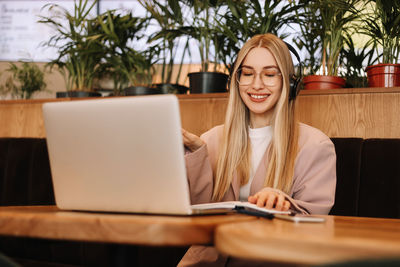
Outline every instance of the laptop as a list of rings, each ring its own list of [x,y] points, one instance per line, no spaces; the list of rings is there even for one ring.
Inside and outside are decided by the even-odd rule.
[[[181,124],[178,98],[174,95],[143,96],[44,103],[43,114],[56,204],[60,209],[89,211],[183,215],[230,212],[236,207],[237,202],[218,203],[218,208],[211,204],[191,205],[184,156],[184,149],[181,132]]]

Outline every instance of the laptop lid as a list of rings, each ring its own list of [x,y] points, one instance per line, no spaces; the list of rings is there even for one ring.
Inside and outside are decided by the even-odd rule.
[[[45,103],[43,107],[43,112],[56,204],[60,209],[77,210],[168,214],[191,214],[190,199],[186,175],[178,99],[173,95],[161,95],[157,96],[147,96]]]

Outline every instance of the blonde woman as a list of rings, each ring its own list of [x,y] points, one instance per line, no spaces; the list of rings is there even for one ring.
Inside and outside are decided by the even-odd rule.
[[[200,138],[182,129],[184,144],[190,152],[185,156],[192,204],[236,200],[247,201],[269,209],[288,210],[305,214],[328,214],[334,202],[336,179],[336,158],[334,146],[329,137],[313,127],[297,122],[295,112],[298,77],[295,77],[292,59],[287,44],[273,34],[264,34],[255,36],[245,43],[238,55],[230,80],[230,91],[225,123],[206,132]],[[181,266],[193,264],[200,260],[201,264],[225,261],[212,247],[201,247],[197,246],[190,249],[181,262]]]

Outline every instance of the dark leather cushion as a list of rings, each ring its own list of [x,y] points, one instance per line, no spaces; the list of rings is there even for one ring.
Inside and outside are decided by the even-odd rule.
[[[335,147],[337,159],[336,169],[337,173],[337,181],[335,199],[335,203],[329,214],[335,215],[356,216],[358,207],[358,199],[361,159],[361,154],[363,143],[363,138],[331,138],[332,141]]]
[[[363,146],[361,172],[359,203],[359,211],[357,215],[367,217],[400,218],[400,139],[366,139]]]
[[[188,248],[158,248],[86,242],[77,242],[61,240],[54,240],[0,236],[0,251],[6,255],[18,261],[24,266],[113,266],[117,265],[124,266],[175,266]],[[0,206],[23,205],[55,205],[46,140],[39,138],[0,138]],[[153,257],[154,251],[159,257]]]
[[[55,203],[48,155],[46,141],[45,139],[37,138],[0,138],[0,206],[15,205],[52,205]]]
[[[39,205],[51,205],[55,203],[48,155],[46,141],[45,139],[37,138],[0,138],[0,206]],[[6,237],[0,236],[0,250],[7,255],[16,258],[22,257],[37,260],[47,260],[51,258],[52,244],[46,240]]]

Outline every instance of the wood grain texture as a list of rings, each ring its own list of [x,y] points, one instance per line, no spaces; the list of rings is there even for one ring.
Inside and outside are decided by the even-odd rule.
[[[0,106],[0,122],[1,120],[0,135],[2,137],[44,137],[45,135],[40,103],[11,103],[13,104],[2,103]]]
[[[0,137],[36,137],[41,138],[46,137],[43,119],[42,108],[43,103],[61,101],[69,101],[69,99],[57,100],[59,99],[47,99],[45,100],[6,100],[0,101]]]
[[[238,214],[227,215],[199,216],[166,216],[123,214],[109,213],[98,213],[66,211],[61,211],[54,206],[21,206],[19,207],[0,207],[0,235],[54,239],[77,240],[100,242],[132,244],[141,245],[184,246],[194,244],[210,244],[213,242],[214,230],[216,226],[222,223],[236,222],[253,220],[256,218]]]
[[[399,117],[400,111],[400,93],[396,92],[394,93],[370,93],[348,94],[304,95],[299,97],[298,104],[298,113],[300,121],[318,128],[331,137],[351,137],[374,138],[400,138],[400,121]]]
[[[219,225],[216,230],[215,243],[218,250],[224,253],[238,258],[296,264],[322,264],[361,259],[396,257],[400,256],[400,220],[353,217],[323,216],[327,218],[326,223],[295,223],[278,219],[266,220],[261,219],[256,221]]]
[[[315,127],[321,130],[330,137],[391,138],[400,138],[400,88],[361,88],[355,89],[315,90],[302,91],[298,97],[297,112],[300,121]],[[43,103],[51,101],[70,101],[73,99],[44,99],[42,100],[14,100],[0,101],[0,137],[45,137],[45,133],[41,108]],[[217,93],[215,94],[204,94],[178,95],[181,112],[182,127],[189,131],[199,135],[213,127],[224,122],[229,93]]]
[[[227,103],[227,97],[226,95],[223,97],[193,98],[183,98],[179,99],[180,104],[182,127],[191,132],[197,135],[200,135],[206,131],[217,125],[224,123]]]

